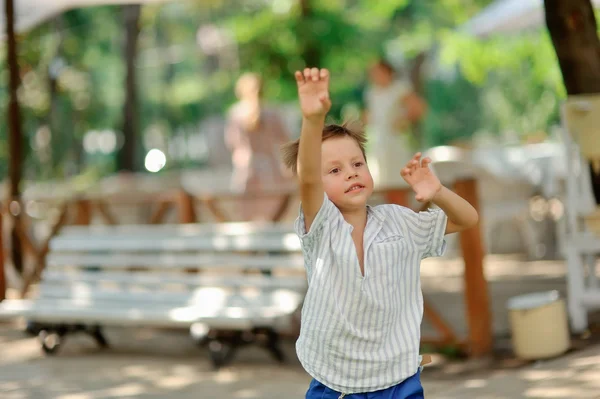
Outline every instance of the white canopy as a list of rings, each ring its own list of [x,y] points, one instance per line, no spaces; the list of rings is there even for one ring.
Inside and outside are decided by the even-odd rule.
[[[543,0],[497,0],[487,7],[461,27],[461,30],[477,36],[483,37],[495,34],[507,34],[523,30],[538,28],[545,25],[545,18]],[[593,7],[600,8],[600,0],[592,0]]]
[[[69,9],[108,4],[125,4],[148,3],[156,3],[166,0],[14,0],[15,8],[15,30],[19,33],[25,32],[39,24]],[[5,36],[5,21],[4,6],[5,0],[0,0],[2,7],[0,11],[0,35]]]

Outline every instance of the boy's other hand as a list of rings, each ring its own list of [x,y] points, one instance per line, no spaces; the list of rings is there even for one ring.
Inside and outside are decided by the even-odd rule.
[[[416,195],[416,200],[423,203],[431,201],[435,196],[441,190],[442,186],[440,180],[434,174],[429,167],[431,160],[430,158],[421,159],[422,154],[419,152],[407,163],[406,167],[401,170],[401,175],[404,179],[412,188]]]
[[[311,119],[324,119],[331,106],[331,102],[329,96],[329,73],[327,69],[310,68],[305,68],[303,72],[296,71],[295,76],[298,87],[298,92],[301,110],[304,118]]]

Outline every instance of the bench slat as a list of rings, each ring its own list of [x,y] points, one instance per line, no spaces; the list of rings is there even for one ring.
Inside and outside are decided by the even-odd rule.
[[[228,222],[230,223],[204,224],[169,224],[147,225],[142,224],[109,226],[105,225],[75,226],[66,226],[61,229],[60,236],[84,235],[91,236],[138,235],[144,236],[155,235],[170,236],[168,235],[187,236],[212,235],[247,235],[251,234],[266,235],[277,235],[293,233],[291,223],[251,222]]]
[[[104,289],[88,284],[76,282],[65,286],[40,285],[38,301],[42,303],[47,299],[67,299],[75,303],[84,305],[90,302],[106,302],[135,304],[139,306],[160,306],[164,305],[175,306],[196,306],[208,312],[230,307],[251,308],[257,308],[274,306],[284,308],[295,308],[298,304],[292,299],[298,297],[299,293],[286,289],[261,290],[253,288],[243,289],[227,289],[219,287],[206,287],[188,291],[154,291],[150,290],[144,291],[138,290]]]
[[[153,326],[170,327],[174,326],[187,327],[196,322],[201,322],[213,328],[224,328],[249,329],[253,327],[283,325],[285,320],[291,313],[276,307],[267,307],[254,309],[234,308],[226,308],[211,313],[200,307],[196,306],[169,307],[159,306],[135,306],[130,303],[122,303],[91,302],[84,304],[77,304],[67,301],[56,301],[46,300],[36,302],[23,315],[29,320],[36,322],[72,323],[126,326]]]
[[[207,237],[185,236],[155,238],[132,236],[125,236],[89,237],[85,235],[64,237],[58,236],[50,242],[50,251],[97,252],[144,251],[148,252],[165,251],[212,251],[220,252],[243,251],[300,251],[300,243],[296,234],[284,234],[276,236],[261,236],[257,235],[243,236],[215,236]]]
[[[73,272],[49,270],[43,274],[43,286],[72,284],[76,282],[98,285],[104,283],[113,283],[125,285],[135,285],[146,286],[156,289],[156,286],[172,284],[183,285],[193,287],[254,287],[263,289],[268,288],[284,288],[302,291],[306,289],[307,283],[304,275],[292,276],[234,275],[201,275],[197,276],[181,273],[176,274],[159,272],[151,273],[146,271],[140,272],[89,271]]]
[[[214,268],[235,267],[265,269],[283,268],[300,270],[304,268],[304,261],[301,255],[257,255],[219,254],[205,254],[199,253],[189,254],[163,253],[112,253],[100,254],[50,253],[47,258],[47,264],[51,267],[63,267],[67,266],[115,268],[129,268],[133,267],[181,269],[190,268]]]

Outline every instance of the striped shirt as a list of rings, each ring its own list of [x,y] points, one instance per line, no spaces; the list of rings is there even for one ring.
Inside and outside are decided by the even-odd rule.
[[[423,313],[423,301],[420,283],[420,261],[425,257],[442,255],[445,248],[444,234],[447,220],[444,211],[436,210],[417,213],[409,209],[396,205],[382,205],[367,208],[367,222],[364,234],[364,278],[361,272],[357,255],[351,234],[353,227],[345,221],[340,211],[326,196],[307,234],[302,209],[295,223],[295,229],[300,238],[308,281],[308,288],[302,310],[300,335],[296,343],[297,355],[305,370],[315,379],[330,388],[346,394],[377,391],[395,385],[416,373],[419,367],[420,326]]]

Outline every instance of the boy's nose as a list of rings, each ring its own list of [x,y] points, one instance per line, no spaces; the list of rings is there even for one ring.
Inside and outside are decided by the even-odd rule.
[[[353,172],[348,174],[347,179],[348,180],[358,177],[358,173],[357,172]]]

